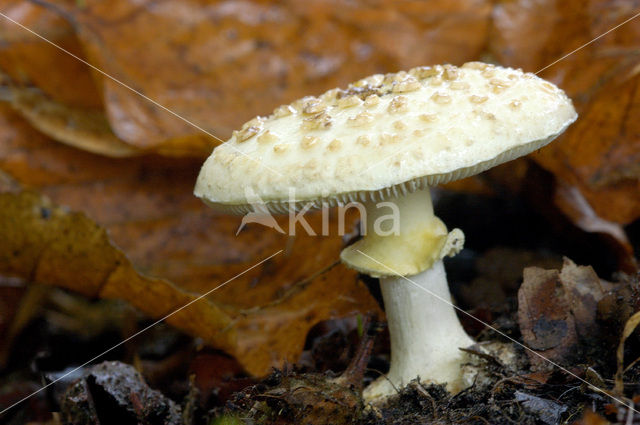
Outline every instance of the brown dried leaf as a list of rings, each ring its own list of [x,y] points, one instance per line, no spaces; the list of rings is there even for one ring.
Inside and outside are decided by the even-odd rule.
[[[80,60],[86,60],[83,48],[78,40],[74,28],[60,14],[23,0],[1,0],[0,11],[70,53],[69,54],[4,18],[0,22],[0,68],[7,79],[4,83],[2,96],[4,100],[10,99],[14,107],[19,111],[37,128],[58,141],[96,153],[116,157],[139,155],[142,150],[119,139],[113,132],[104,111],[102,94],[93,77],[102,78],[102,74],[94,71]],[[179,137],[168,139],[154,147],[153,151],[170,156],[206,156],[214,145],[208,136],[199,134],[186,141]]]
[[[230,325],[238,337],[228,350],[249,371],[255,374],[265,373],[272,366],[281,366],[285,360],[295,362],[301,353],[308,330],[320,321],[372,310],[379,311],[377,304],[355,273],[340,265],[320,273],[336,261],[343,243],[339,236],[323,237],[307,236],[300,228],[296,237],[289,238],[258,225],[249,225],[236,237],[235,232],[240,223],[240,218],[217,215],[192,195],[193,186],[201,161],[186,159],[170,159],[146,156],[135,159],[110,159],[79,151],[54,142],[34,130],[12,110],[0,107],[0,170],[25,185],[37,188],[56,203],[85,213],[108,231],[111,238],[127,255],[138,269],[149,275],[167,278],[187,293],[202,294],[279,250],[287,250],[264,267],[251,271],[218,290],[210,297],[231,319]],[[211,332],[206,323],[195,325],[194,334],[203,336]],[[319,232],[321,217],[312,215],[309,222]],[[76,280],[70,280],[67,285],[80,285]],[[286,217],[279,222],[284,226]]]
[[[524,269],[524,281],[518,293],[518,319],[524,342],[527,346],[551,360],[555,362],[565,359],[577,343],[577,335],[575,329],[575,320],[570,313],[559,278],[559,272],[555,270],[545,270],[533,267]],[[536,355],[530,355],[530,360],[536,369],[542,369],[549,364]]]
[[[0,67],[17,85],[37,87],[55,102],[64,104],[77,108],[88,108],[100,111],[102,104],[102,97],[94,81],[90,70],[86,65],[47,42],[4,18],[0,22]],[[31,2],[23,0],[0,0],[0,12],[17,21],[78,57],[84,58],[83,49],[71,24],[63,17]]]
[[[518,320],[525,344],[546,358],[560,364],[571,361],[579,344],[584,343],[597,335],[598,328],[596,323],[597,303],[604,295],[600,280],[590,266],[576,266],[570,259],[566,258],[561,271],[545,270],[535,267],[524,268],[524,280],[518,294]],[[543,369],[550,364],[538,355],[529,352],[530,361],[538,369]]]
[[[566,405],[558,403],[552,400],[540,397],[520,391],[515,391],[515,398],[522,406],[528,412],[537,416],[541,422],[550,425],[557,424],[560,422],[561,416],[567,409]]]
[[[555,203],[573,222],[578,227],[587,232],[594,232],[601,233],[609,237],[614,250],[618,252],[619,265],[619,269],[633,275],[638,267],[635,257],[634,250],[627,236],[623,227],[618,223],[606,220],[598,216],[584,196],[582,192],[575,186],[569,186],[559,181],[555,191],[554,198]]]
[[[479,56],[489,24],[490,4],[487,0],[422,1],[396,2],[389,0],[374,3],[354,2],[339,5],[330,0],[316,0],[302,4],[296,1],[278,2],[248,1],[232,3],[194,0],[142,1],[115,0],[111,2],[66,0],[42,3],[72,20],[91,63],[208,131],[224,139],[236,128],[253,116],[267,114],[275,107],[300,97],[343,85],[369,74],[446,61],[460,63]],[[116,135],[128,143],[141,148],[155,147],[170,139],[181,138],[184,145],[202,143],[202,135],[192,127],[111,80],[101,78],[107,114]]]
[[[141,153],[141,151],[123,142],[114,135],[102,111],[83,108],[72,108],[63,104],[52,101],[37,89],[22,89],[15,87],[6,87],[7,92],[6,96],[10,101],[11,106],[33,125],[38,130],[63,143],[94,153],[114,157],[120,157],[133,156]]]
[[[577,187],[596,214],[604,220],[626,225],[640,216],[640,175],[638,165],[640,161],[640,123],[636,118],[640,110],[640,50],[637,42],[640,37],[640,26],[637,21],[631,21],[543,71],[541,76],[554,82],[564,89],[573,100],[580,115],[579,120],[560,138],[532,158],[554,174],[562,184]],[[518,0],[498,3],[494,12],[495,33],[491,40],[491,50],[500,63],[535,72],[547,66],[635,15],[638,11],[637,2],[626,0],[612,2],[572,0],[560,2],[553,0],[530,1]],[[572,217],[571,208],[564,202],[559,205]]]
[[[104,113],[100,110],[89,109],[82,107],[71,107],[51,100],[38,89],[7,86],[3,95],[9,101],[11,106],[33,125],[37,129],[55,140],[86,151],[115,158],[137,156],[150,153],[126,143],[116,137],[111,128]],[[205,157],[210,153],[212,146],[209,142],[200,145],[184,144],[180,138],[169,140],[155,147],[152,152],[168,156],[184,156]]]
[[[33,282],[57,286],[73,290],[89,297],[119,298],[127,301],[151,317],[158,318],[194,300],[195,296],[179,289],[167,281],[147,277],[137,273],[121,251],[111,244],[105,232],[82,214],[66,212],[33,192],[24,192],[20,194],[6,193],[0,195],[0,272],[9,275],[22,277]],[[168,318],[167,322],[190,334],[197,334],[216,346],[229,350],[233,348],[235,336],[229,325],[231,320],[218,306],[206,301],[192,303],[189,307]]]
[[[565,258],[559,277],[563,287],[565,296],[570,303],[570,311],[575,320],[576,331],[579,338],[583,340],[594,337],[598,331],[596,319],[597,313],[597,303],[602,299],[606,292],[600,279],[591,266],[578,266],[569,259]]]
[[[586,200],[597,215],[608,221],[623,224],[627,224],[640,216],[640,197],[636,196],[640,191],[640,123],[636,118],[640,113],[640,75],[636,75],[622,82],[611,82],[604,87],[580,110],[581,119],[569,129],[559,144],[544,150],[542,154],[536,158],[543,166],[552,171],[561,182],[578,187]],[[569,214],[567,208],[562,209]]]

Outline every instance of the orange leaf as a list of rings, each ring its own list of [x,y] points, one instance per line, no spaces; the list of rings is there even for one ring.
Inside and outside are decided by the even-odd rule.
[[[460,63],[479,56],[489,24],[490,3],[484,0],[469,0],[418,2],[398,2],[387,0],[373,4],[353,2],[336,7],[335,2],[326,0],[301,3],[294,1],[281,2],[247,1],[236,3],[191,0],[143,1],[114,0],[109,2],[66,0],[42,3],[73,20],[90,62],[149,97],[222,139],[226,139],[234,129],[253,116],[267,114],[279,105],[310,94],[318,94],[328,89],[346,84],[369,74],[446,61]],[[107,113],[114,132],[124,141],[141,148],[151,148],[178,137],[185,147],[214,143],[191,126],[109,79],[101,79]]]
[[[0,194],[0,272],[29,279],[34,282],[59,286],[76,291],[90,297],[119,298],[127,301],[151,317],[159,318],[195,299],[194,295],[181,291],[167,281],[147,277],[137,273],[121,251],[111,245],[105,231],[81,214],[67,212],[32,192]],[[232,350],[235,337],[233,330],[229,328],[230,318],[215,304],[206,301],[194,303],[179,313],[168,318],[167,322],[189,333],[199,335],[209,342],[223,349]]]
[[[630,1],[605,2],[598,0],[571,0],[567,1],[545,0],[534,2],[520,0],[497,4],[494,14],[495,34],[491,41],[491,48],[500,63],[536,72],[575,50],[580,49],[545,70],[540,75],[561,86],[575,102],[580,118],[564,135],[532,158],[554,174],[562,184],[576,186],[598,216],[604,220],[626,225],[640,216],[640,167],[640,123],[636,118],[640,112],[640,52],[637,41],[640,37],[640,26],[637,21],[632,21],[587,45],[580,48],[638,13],[637,3]],[[566,209],[566,203],[559,205],[571,217],[576,216]]]
[[[102,97],[95,84],[89,68],[78,60],[60,51],[59,49],[4,18],[0,18],[0,68],[12,78],[15,83],[25,86],[34,86],[39,88],[54,101],[80,108],[101,109]],[[20,0],[0,0],[0,9],[2,13],[28,27],[38,34],[83,59],[82,48],[71,25],[61,16],[31,2]]]
[[[296,361],[302,350],[308,330],[319,321],[379,309],[364,285],[358,281],[356,273],[338,265],[323,271],[336,262],[343,244],[341,236],[315,237],[299,231],[296,237],[287,237],[260,226],[248,226],[236,237],[235,232],[240,222],[240,218],[217,215],[192,195],[193,185],[201,162],[189,159],[171,159],[148,156],[135,159],[109,159],[76,150],[54,142],[34,130],[20,117],[6,107],[0,107],[0,169],[23,184],[36,188],[59,204],[85,213],[107,230],[112,240],[126,253],[137,269],[148,275],[170,279],[184,294],[202,294],[280,249],[286,250],[266,266],[249,272],[207,297],[228,316],[230,331],[238,336],[227,346],[212,338],[212,334],[221,330],[202,321],[194,322],[190,331],[227,350],[251,373],[263,374],[272,366],[281,366],[285,360]],[[153,291],[139,292],[147,278],[131,277],[128,282],[137,286],[129,288],[138,295],[135,301],[146,304]],[[92,249],[71,246],[80,268]],[[80,273],[61,277],[58,284],[78,288]],[[309,216],[310,225],[319,232],[321,216]],[[164,305],[151,313],[165,314],[174,304],[166,300]],[[98,295],[89,284],[82,292],[92,296]],[[38,277],[45,280],[49,272],[40,266]],[[2,259],[2,267],[14,267],[11,259]],[[103,275],[109,271],[111,262],[105,261]],[[96,271],[95,280],[100,281],[96,266],[85,270]],[[19,270],[29,270],[30,264],[23,264]],[[109,291],[110,296],[124,297],[116,292]],[[113,274],[111,279],[119,279],[120,272]],[[150,305],[159,306],[159,300]]]

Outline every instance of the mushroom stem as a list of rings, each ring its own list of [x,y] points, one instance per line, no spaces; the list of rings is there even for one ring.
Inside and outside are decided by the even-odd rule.
[[[447,389],[454,393],[460,391],[464,386],[461,380],[461,364],[464,360],[464,354],[458,347],[467,347],[475,343],[464,331],[456,315],[451,299],[443,263],[440,259],[429,269],[416,275],[407,277],[382,277],[380,281],[391,341],[391,365],[387,376],[380,378],[365,389],[364,398],[370,401],[393,394],[418,376],[425,382],[447,383]]]
[[[380,277],[380,281],[391,341],[391,364],[389,373],[366,388],[364,392],[365,399],[370,401],[391,395],[417,377],[427,382],[446,383],[448,391],[457,392],[463,388],[460,366],[465,357],[458,347],[467,347],[474,343],[461,326],[452,303],[442,259],[446,255],[451,255],[460,249],[463,237],[462,233],[457,229],[448,234],[445,225],[434,214],[429,188],[386,199],[387,203],[366,203],[366,234],[363,239],[343,250],[342,259],[348,265],[374,277]]]

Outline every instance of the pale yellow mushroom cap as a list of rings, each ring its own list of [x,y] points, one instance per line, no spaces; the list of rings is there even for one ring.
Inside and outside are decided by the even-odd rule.
[[[541,148],[562,133],[577,117],[571,101],[562,90],[530,73],[471,61],[459,68],[450,65],[418,68],[387,75],[374,75],[352,84],[345,90],[333,89],[318,97],[307,97],[278,108],[268,117],[258,117],[248,122],[225,143],[216,147],[201,169],[194,193],[214,207],[238,213],[252,211],[246,193],[256,194],[271,211],[288,211],[291,192],[298,203],[313,201],[315,206],[334,205],[355,200],[379,200],[387,196],[466,177]]]

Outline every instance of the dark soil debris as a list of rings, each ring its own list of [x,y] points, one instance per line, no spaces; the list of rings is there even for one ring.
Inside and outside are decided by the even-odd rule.
[[[90,368],[85,377],[77,381],[69,387],[62,401],[62,416],[65,423],[77,425],[92,424],[157,424],[176,425],[182,423],[181,408],[161,393],[148,387],[141,374],[131,366],[118,362],[105,362]]]

